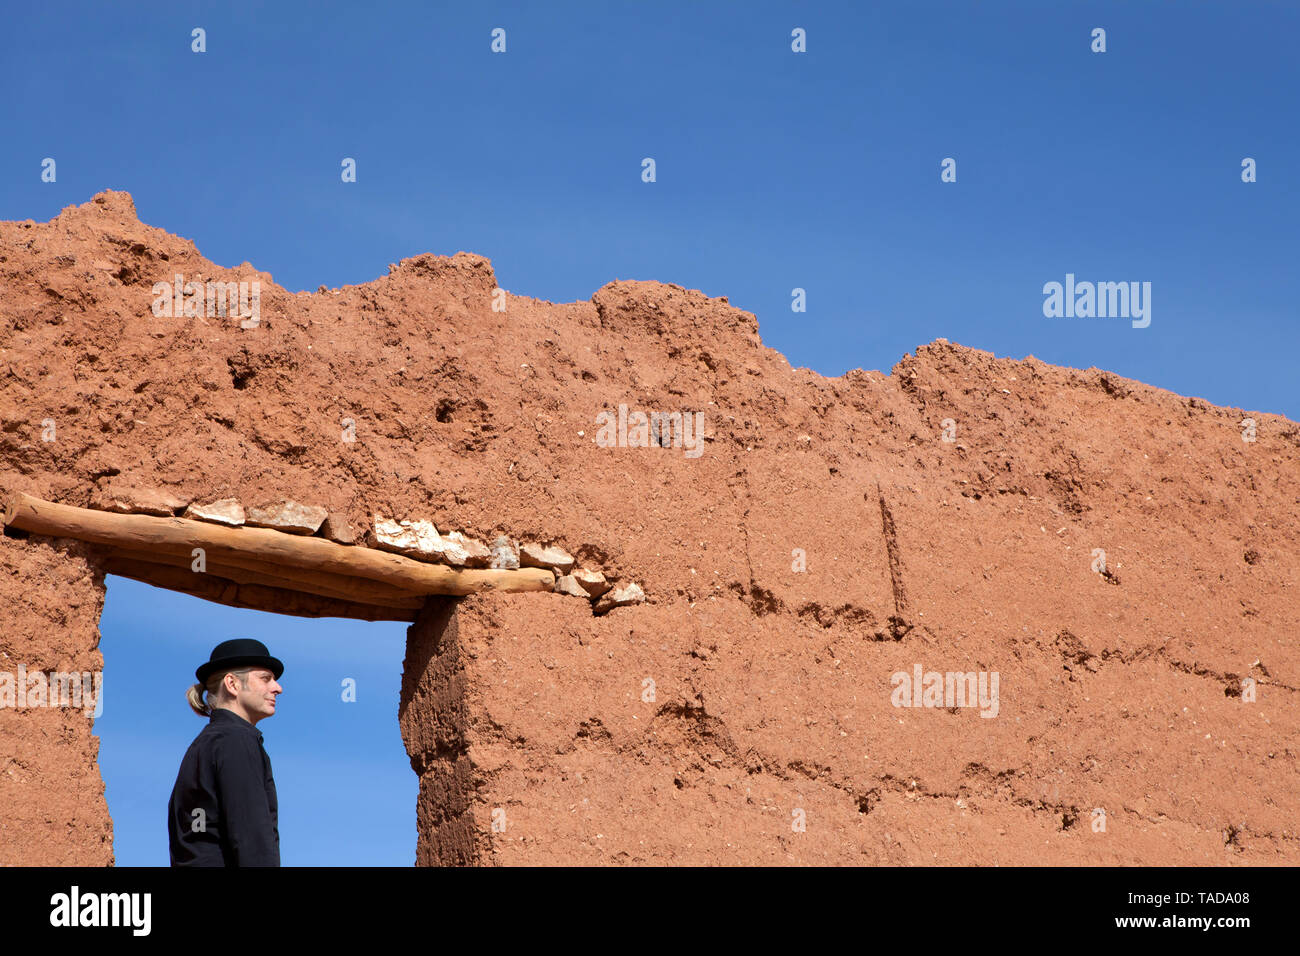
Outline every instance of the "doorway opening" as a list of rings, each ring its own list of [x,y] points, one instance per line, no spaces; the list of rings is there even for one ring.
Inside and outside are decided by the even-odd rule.
[[[299,617],[228,606],[110,573],[104,579],[107,591],[100,626],[104,671],[103,713],[95,720],[94,733],[100,738],[99,763],[113,826],[115,864],[168,866],[166,805],[186,748],[207,723],[187,705],[184,692],[215,645],[232,637],[251,637],[262,641],[285,665],[276,714],[258,723],[273,768],[278,798],[282,866],[412,866],[415,859],[415,815],[419,786],[397,722],[408,624],[398,621],[369,621],[330,617]]]

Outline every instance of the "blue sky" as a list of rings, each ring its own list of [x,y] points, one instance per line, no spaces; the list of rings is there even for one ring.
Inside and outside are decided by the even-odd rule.
[[[579,3],[169,3],[24,5],[7,12],[0,47],[5,135],[0,154],[0,218],[45,220],[107,187],[131,191],[142,220],[191,239],[219,265],[250,261],[292,291],[370,281],[404,256],[465,250],[489,256],[505,289],[557,302],[584,300],[612,278],[654,279],[700,289],[756,314],[764,341],[800,365],[834,377],[854,367],[888,369],[906,352],[939,336],[1004,356],[1103,369],[1222,405],[1298,418],[1300,74],[1294,63],[1300,4],[1275,2]],[[339,807],[356,807],[373,793],[355,761],[387,755],[409,785],[394,834],[356,845],[404,866],[413,858],[414,784],[395,729],[395,688],[374,726],[329,701],[332,673],[321,672],[267,727],[278,778],[289,799],[288,768],[336,776]],[[159,686],[167,703],[210,646],[233,634],[267,635],[318,652],[319,625],[199,606],[183,613],[159,595],[113,579],[104,645],[130,671],[168,643],[183,617],[184,652]],[[139,727],[111,708],[100,723],[120,860],[133,863],[161,818],[126,791],[138,754],[165,748],[167,785],[197,721],[178,709],[176,740],[159,740],[142,704]],[[1080,280],[1151,282],[1151,326],[1135,330],[1126,319],[1045,318],[1042,287],[1070,273]],[[338,647],[357,637],[375,642],[378,685],[400,670],[400,625],[339,623]],[[285,846],[285,861],[307,861],[323,844],[300,819]],[[317,728],[333,722],[342,737],[324,770]],[[957,160],[957,183],[940,182],[940,161]],[[40,182],[42,158],[57,160],[57,182]],[[790,311],[793,288],[807,290],[807,314]],[[1258,182],[1241,182],[1242,158],[1256,159]],[[342,158],[357,160],[357,182],[340,181]],[[492,28],[506,29],[506,53],[490,52]],[[192,28],[206,29],[207,53],[191,52]],[[807,53],[790,51],[793,28],[807,30]],[[655,158],[657,182],[641,182],[642,158]],[[1107,52],[1091,52],[1093,28],[1106,29]]]

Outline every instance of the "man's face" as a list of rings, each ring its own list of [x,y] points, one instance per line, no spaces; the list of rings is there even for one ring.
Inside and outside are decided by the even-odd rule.
[[[277,695],[282,692],[282,688],[274,678],[271,670],[263,668],[254,668],[249,673],[247,686],[239,689],[237,697],[239,703],[254,722],[262,718],[272,716],[275,712]]]

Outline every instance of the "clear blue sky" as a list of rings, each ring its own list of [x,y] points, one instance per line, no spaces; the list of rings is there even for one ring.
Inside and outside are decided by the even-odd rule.
[[[1295,52],[1300,4],[1271,2],[636,3],[554,3],[233,3],[25,4],[8,11],[0,45],[5,137],[0,153],[0,218],[44,220],[108,187],[131,191],[142,220],[191,239],[217,264],[254,263],[291,291],[369,281],[403,256],[466,250],[489,256],[505,289],[558,302],[583,300],[613,278],[654,279],[700,289],[757,314],[764,340],[799,365],[833,376],[855,367],[888,369],[906,352],[938,336],[1006,356],[1103,369],[1223,405],[1298,418],[1300,81]],[[137,727],[127,729],[124,696],[109,685],[103,758],[122,862],[147,858],[146,837],[162,820],[135,784],[141,745],[164,762],[168,782],[196,720],[177,707],[175,741],[143,737],[195,666],[194,651],[241,633],[315,649],[318,625],[198,607],[182,612],[155,593],[139,603],[114,579],[104,646],[131,671],[175,635],[185,645]],[[304,817],[286,826],[285,861],[312,861],[325,842],[304,808],[321,775],[337,777],[331,799],[350,809],[374,795],[350,759],[319,751],[318,728],[338,722],[335,743],[390,762],[411,786],[395,807],[403,826],[360,846],[399,865],[413,859],[413,781],[395,730],[396,685],[374,727],[329,701],[334,673],[320,672],[266,726],[279,783]],[[1151,282],[1151,326],[1135,330],[1126,319],[1044,318],[1042,286],[1069,273],[1081,280]],[[342,623],[340,633],[375,642],[375,680],[391,680],[401,657],[397,625]],[[791,313],[792,288],[807,290],[808,313]],[[357,160],[357,183],[340,182],[342,158]],[[939,182],[944,157],[957,160],[957,183]],[[506,29],[507,53],[490,52],[492,28]],[[1258,183],[1241,182],[1242,158],[1256,159]],[[42,158],[57,160],[57,182],[40,182]],[[192,28],[206,29],[207,53],[191,53]],[[642,158],[656,159],[657,183],[641,182]],[[790,51],[793,28],[807,30],[807,53]],[[1091,52],[1093,27],[1106,29],[1107,52]],[[305,655],[285,676],[307,675]]]

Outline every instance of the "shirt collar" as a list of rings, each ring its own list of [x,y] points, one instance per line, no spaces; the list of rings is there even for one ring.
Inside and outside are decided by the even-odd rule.
[[[252,723],[228,708],[214,708],[210,718],[210,723],[219,721],[250,730],[256,734],[260,742],[263,738],[263,734]]]

